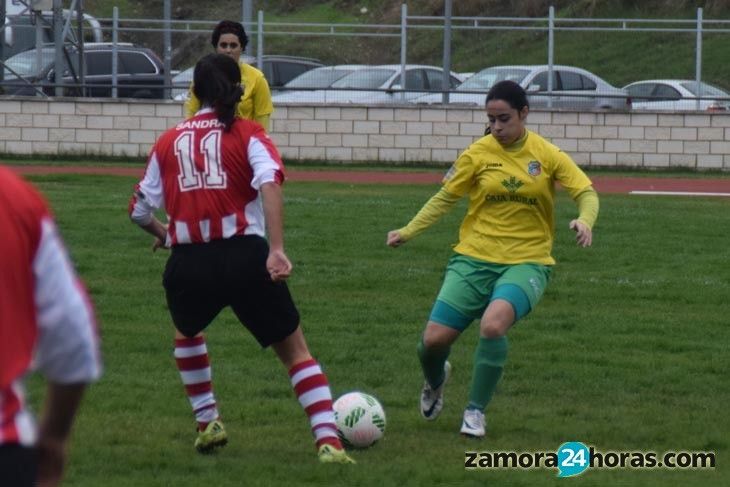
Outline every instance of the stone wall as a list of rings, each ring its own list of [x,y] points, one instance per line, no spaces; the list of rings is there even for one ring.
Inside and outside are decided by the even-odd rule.
[[[482,135],[486,122],[484,109],[405,106],[382,107],[278,105],[272,120],[272,136],[285,158],[298,160],[371,161],[396,164],[421,162],[450,164],[462,149]],[[619,166],[657,168],[677,167],[704,170],[708,169],[730,171],[730,113],[634,113],[547,111],[534,110],[528,116],[528,126],[555,143],[568,153],[582,166]],[[157,136],[182,118],[182,106],[179,102],[165,101],[8,98],[0,100],[0,153],[19,155],[42,154],[145,157]]]

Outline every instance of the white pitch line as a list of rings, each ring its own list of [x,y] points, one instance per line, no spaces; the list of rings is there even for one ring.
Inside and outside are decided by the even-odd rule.
[[[659,195],[682,196],[711,196],[726,197],[730,197],[730,193],[716,192],[695,192],[673,191],[651,191],[635,190],[629,192],[629,194],[640,195]]]

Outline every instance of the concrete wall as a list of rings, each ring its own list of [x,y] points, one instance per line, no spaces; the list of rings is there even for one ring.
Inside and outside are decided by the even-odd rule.
[[[487,121],[484,109],[423,107],[292,106],[278,105],[272,120],[272,136],[285,158],[301,160],[408,162],[451,163],[461,150],[482,134]],[[583,166],[622,166],[656,168],[676,167],[730,171],[730,113],[655,113],[567,112],[532,111],[528,118],[528,126],[558,145]],[[145,157],[157,136],[182,118],[182,104],[170,101],[120,101],[77,99],[58,99],[44,100],[28,99],[0,99],[0,153],[24,155],[33,154],[103,155]]]

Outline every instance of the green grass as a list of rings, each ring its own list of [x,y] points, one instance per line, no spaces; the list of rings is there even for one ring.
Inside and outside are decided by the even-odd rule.
[[[373,394],[383,402],[388,421],[385,438],[369,450],[354,452],[356,467],[318,465],[306,419],[295,399],[282,366],[237,324],[232,314],[225,311],[207,331],[216,392],[231,443],[216,455],[202,457],[193,451],[194,424],[172,357],[172,328],[164,303],[161,276],[167,253],[150,253],[151,239],[129,222],[125,211],[134,178],[56,175],[31,178],[50,199],[71,255],[92,294],[101,326],[106,370],[103,379],[88,390],[71,444],[66,486],[94,486],[385,485],[513,485],[652,486],[685,485],[718,486],[729,484],[728,353],[727,299],[730,289],[727,244],[730,213],[727,199],[603,196],[593,248],[577,249],[567,225],[575,209],[563,193],[559,194],[555,253],[558,263],[546,295],[536,310],[510,332],[511,347],[504,379],[488,411],[489,429],[485,441],[471,442],[457,435],[478,331],[473,325],[452,349],[453,372],[442,417],[430,424],[421,420],[416,407],[422,381],[414,349],[433,300],[464,209],[463,204],[418,239],[397,250],[384,246],[386,232],[405,223],[437,188],[430,186],[387,186],[292,182],[285,186],[287,250],[296,267],[290,282],[311,350],[326,368],[335,396],[357,388]],[[575,440],[605,451],[707,450],[717,452],[717,470],[593,470],[573,480],[558,480],[552,469],[464,471],[464,451],[555,451],[561,443]],[[36,402],[41,394],[41,381],[34,376],[29,388]]]

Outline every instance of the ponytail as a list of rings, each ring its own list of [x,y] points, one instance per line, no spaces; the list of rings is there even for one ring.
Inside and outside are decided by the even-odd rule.
[[[220,54],[211,54],[203,57],[196,65],[194,70],[193,91],[200,101],[202,106],[209,106],[215,110],[218,120],[225,125],[225,132],[229,131],[235,119],[237,105],[240,101],[243,91],[241,84],[241,75],[239,65],[228,56]]]
[[[232,124],[235,118],[237,106],[243,94],[243,90],[239,82],[230,90],[229,90],[217,100],[213,104],[215,110],[219,121],[225,125],[225,132],[229,131]]]

